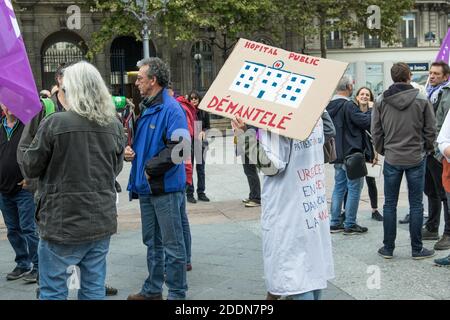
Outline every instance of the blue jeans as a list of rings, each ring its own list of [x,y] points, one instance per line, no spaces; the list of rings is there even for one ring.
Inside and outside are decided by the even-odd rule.
[[[343,164],[334,164],[335,172],[335,184],[332,196],[331,209],[331,225],[335,226],[339,225],[340,221],[339,217],[341,213],[342,205],[346,191],[347,191],[347,198],[345,206],[345,215],[344,228],[350,228],[356,224],[356,220],[360,197],[364,182],[363,178],[351,180],[347,177]]]
[[[320,290],[315,290],[307,292],[301,294],[293,295],[287,297],[288,300],[320,300],[322,295],[322,290],[318,289]]]
[[[0,194],[0,209],[2,212],[5,224],[7,228],[7,237],[16,255],[15,261],[18,267],[24,269],[30,269],[32,262],[33,268],[38,269],[38,253],[37,251],[39,239],[36,229],[35,214],[35,207],[33,195],[32,193],[26,190],[22,190],[14,195]]]
[[[186,253],[182,222],[182,205],[184,196],[184,192],[175,192],[157,196],[140,194],[139,197],[141,212],[143,242],[147,247],[147,263],[149,275],[144,283],[140,293],[145,296],[161,295],[164,281],[164,253],[166,256],[166,284],[169,289],[168,299],[185,299],[187,289],[186,268]]]
[[[191,264],[191,244],[192,242],[190,228],[189,222],[186,209],[186,197],[183,195],[182,203],[181,208],[181,219],[183,231],[184,243],[185,241],[186,256],[187,264]]]
[[[424,159],[420,164],[412,167],[404,166],[395,166],[391,165],[385,161],[383,170],[384,178],[384,190],[385,200],[383,213],[384,213],[383,223],[384,231],[384,245],[387,250],[393,251],[395,247],[396,232],[397,226],[397,206],[401,182],[404,172],[406,175],[408,190],[409,208],[410,219],[409,228],[412,248],[413,252],[420,252],[423,246],[422,241],[421,231],[423,223],[423,198],[426,160]]]
[[[41,239],[39,245],[40,266],[39,271],[40,300],[67,300],[69,285],[74,279],[70,277],[73,273],[73,266],[77,266],[80,271],[75,273],[79,280],[78,300],[103,300],[105,296],[106,256],[109,250],[110,237],[107,238],[83,244],[72,245],[58,244]]]

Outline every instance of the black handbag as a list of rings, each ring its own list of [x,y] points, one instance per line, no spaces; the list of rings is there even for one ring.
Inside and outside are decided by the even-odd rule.
[[[365,155],[360,152],[356,152],[346,156],[344,160],[344,164],[346,171],[348,179],[352,180],[361,178],[367,175],[367,171]]]

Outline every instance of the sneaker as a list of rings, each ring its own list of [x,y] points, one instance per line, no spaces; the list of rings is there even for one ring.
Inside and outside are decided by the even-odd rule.
[[[190,203],[195,203],[193,204],[197,203],[197,201],[193,195],[187,195],[187,201]]]
[[[115,288],[107,285],[105,285],[105,295],[108,296],[114,296],[118,294],[118,289]]]
[[[192,264],[190,263],[189,262],[186,266],[186,271],[191,271],[192,269]]]
[[[200,201],[209,202],[210,200],[206,195],[205,193],[199,193],[198,196],[198,200]]]
[[[260,201],[256,200],[249,200],[246,204],[245,202],[245,207],[257,207],[261,206],[261,205]]]
[[[248,198],[243,199],[242,201],[244,204],[249,202],[251,200]]]
[[[434,249],[437,250],[446,250],[450,249],[450,236],[444,234],[438,242],[434,245]]]
[[[372,212],[372,219],[378,221],[383,221],[383,217],[379,211],[378,210],[374,210],[376,211]]]
[[[147,296],[144,295],[140,293],[136,293],[138,294],[132,294],[127,297],[127,300],[135,300],[137,301],[142,300],[140,301],[147,300],[162,300],[162,294],[158,294]]]
[[[422,240],[439,240],[439,236],[438,232],[433,232],[429,231],[425,226],[423,229],[422,227]]]
[[[408,224],[410,221],[410,216],[408,213],[403,220],[399,220],[399,223],[402,224]]]
[[[330,233],[336,233],[343,232],[345,228],[344,227],[342,223],[341,224],[333,226],[334,225],[330,225]]]
[[[434,260],[436,266],[445,267],[450,267],[450,255],[448,256],[443,258],[437,259]]]
[[[386,259],[392,259],[393,257],[393,253],[392,251],[387,249],[384,246],[382,247],[378,250],[378,254],[382,257]]]
[[[37,283],[38,275],[38,270],[37,270],[33,268],[31,272],[23,276],[23,280],[28,283]]]
[[[24,276],[30,272],[30,269],[23,269],[19,267],[16,267],[13,271],[7,274],[6,279],[10,281],[11,280],[16,280]]]
[[[421,248],[423,249],[419,252],[413,252],[412,254],[412,258],[415,260],[419,260],[433,257],[435,255],[435,251],[433,250],[425,249],[427,248]]]
[[[360,226],[356,224],[351,227],[347,228],[344,229],[344,235],[348,235],[361,234],[366,233],[368,230],[368,228]]]

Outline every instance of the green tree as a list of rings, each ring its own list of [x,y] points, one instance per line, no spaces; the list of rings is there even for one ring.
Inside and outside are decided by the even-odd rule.
[[[275,7],[272,0],[224,0],[220,1],[198,0],[169,0],[166,13],[158,16],[154,23],[158,28],[151,28],[158,31],[152,36],[164,36],[169,41],[192,40],[197,38],[202,31],[211,28],[221,33],[226,33],[228,38],[235,39],[239,36],[249,36],[254,32],[265,27],[272,11]],[[102,50],[105,44],[113,37],[119,35],[132,35],[141,40],[141,26],[137,19],[125,10],[125,5],[119,0],[108,1],[104,0],[89,0],[86,5],[93,9],[102,12],[105,16],[103,20],[101,29],[93,35],[90,43],[88,56],[92,58],[94,54]],[[148,14],[161,9],[161,0],[149,0]]]
[[[356,35],[361,35],[366,32],[373,36],[378,36],[380,40],[384,41],[391,44],[398,40],[397,26],[400,20],[405,11],[413,9],[415,0],[344,0],[317,0],[313,1],[305,0],[279,0],[277,11],[283,18],[284,22],[290,29],[304,37],[304,49],[306,49],[306,39],[312,37],[319,37],[321,56],[326,58],[327,54],[326,39],[326,35],[333,31],[339,30],[346,39]],[[371,13],[367,13],[367,8],[372,5],[380,6],[381,12],[381,24],[379,29],[375,28],[368,29],[367,21]]]

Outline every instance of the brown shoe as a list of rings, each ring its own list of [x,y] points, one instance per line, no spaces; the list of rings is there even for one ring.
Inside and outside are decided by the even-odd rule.
[[[282,297],[280,296],[271,294],[270,292],[267,292],[266,300],[278,300]]]
[[[140,293],[136,293],[138,294],[132,294],[128,296],[127,300],[135,300],[137,301],[142,300],[140,301],[147,300],[162,300],[162,294],[157,294],[149,296],[146,296]]]
[[[438,242],[434,245],[434,249],[437,250],[446,250],[450,249],[450,236],[444,234]]]

